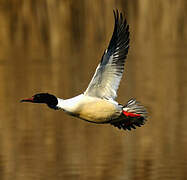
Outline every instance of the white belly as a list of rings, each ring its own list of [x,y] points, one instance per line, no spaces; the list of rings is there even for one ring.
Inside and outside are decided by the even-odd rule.
[[[102,123],[102,122],[106,122],[111,119],[117,118],[120,114],[121,112],[121,108],[118,107],[118,105],[109,101],[98,98],[83,95],[79,95],[71,99],[63,100],[62,100],[61,104],[61,108],[71,114],[79,117],[82,119],[93,122]]]

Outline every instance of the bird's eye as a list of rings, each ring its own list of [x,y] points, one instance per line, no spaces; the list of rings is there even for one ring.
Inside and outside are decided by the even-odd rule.
[[[34,96],[37,98],[38,98],[41,96],[39,95]]]

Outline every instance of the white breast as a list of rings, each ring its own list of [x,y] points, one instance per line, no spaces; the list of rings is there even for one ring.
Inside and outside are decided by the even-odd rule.
[[[58,99],[58,104],[57,106],[62,109],[71,114],[73,114],[81,118],[89,121],[98,122],[104,122],[119,116],[121,112],[121,106],[118,106],[117,102],[113,102],[105,100],[98,98],[87,96],[86,96],[82,94],[80,95],[75,97],[67,100]]]

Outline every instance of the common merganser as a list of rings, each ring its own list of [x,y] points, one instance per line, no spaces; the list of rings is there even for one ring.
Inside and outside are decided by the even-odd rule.
[[[114,11],[114,16],[115,22],[113,34],[108,47],[105,51],[98,66],[92,79],[88,87],[85,92],[75,97],[66,100],[62,99],[50,94],[46,93],[42,93],[36,94],[30,98],[21,100],[21,102],[44,103],[49,107],[56,110],[60,109],[71,115],[90,122],[103,124],[108,123],[120,129],[131,130],[131,128],[135,128],[144,124],[147,118],[147,112],[145,108],[139,103],[134,99],[129,100],[125,106],[118,103],[115,99],[118,95],[116,93],[120,83],[124,69],[124,65],[126,57],[128,52],[129,46],[129,26],[124,18],[123,19],[122,13],[119,14],[118,10]]]

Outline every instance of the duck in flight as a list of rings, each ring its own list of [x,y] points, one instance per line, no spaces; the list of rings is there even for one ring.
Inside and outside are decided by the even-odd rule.
[[[124,69],[124,66],[128,51],[129,47],[129,27],[121,12],[120,14],[117,9],[114,13],[114,18],[115,22],[113,34],[108,47],[105,51],[98,66],[92,79],[85,92],[75,97],[68,99],[63,99],[59,98],[54,95],[46,93],[42,93],[36,94],[30,98],[24,99],[20,102],[42,103],[47,104],[51,108],[57,110],[62,110],[71,115],[90,122],[103,124],[107,123],[119,128],[120,129],[128,130],[135,129],[138,125],[139,127],[145,123],[147,116],[147,112],[145,108],[138,102],[134,99],[131,99],[124,105],[119,104],[115,99],[117,96],[117,92]]]

